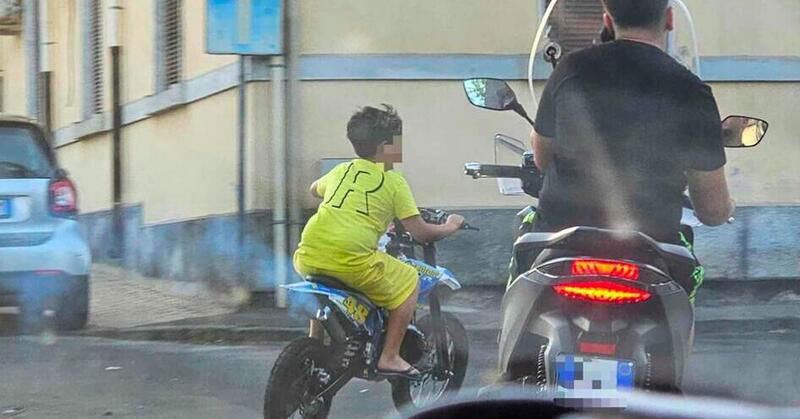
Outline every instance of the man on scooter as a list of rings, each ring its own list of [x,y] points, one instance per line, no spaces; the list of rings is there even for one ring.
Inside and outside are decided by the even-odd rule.
[[[705,224],[713,226],[725,223],[733,214],[735,206],[730,198],[724,168],[725,160],[719,112],[710,87],[666,53],[667,35],[673,28],[673,12],[668,0],[602,0],[605,8],[604,23],[606,31],[614,36],[613,41],[581,50],[567,56],[559,63],[546,85],[538,111],[532,141],[536,164],[545,175],[538,211],[532,228],[537,231],[555,231],[578,225],[642,232],[661,242],[691,245],[680,233],[683,194],[687,187],[698,218]],[[698,268],[694,278],[694,293],[702,280],[702,268]]]

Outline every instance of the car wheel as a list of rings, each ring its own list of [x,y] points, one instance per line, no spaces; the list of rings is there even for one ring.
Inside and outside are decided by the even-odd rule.
[[[58,330],[65,331],[71,331],[83,329],[87,326],[89,311],[89,280],[87,275],[83,277],[77,277],[73,286],[69,289],[61,296],[59,306],[56,312],[56,323]]]

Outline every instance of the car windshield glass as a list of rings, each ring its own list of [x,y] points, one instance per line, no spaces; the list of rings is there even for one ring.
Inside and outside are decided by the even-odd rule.
[[[38,142],[37,134],[31,129],[19,127],[0,127],[0,178],[26,178],[49,177],[52,170],[52,165],[45,152]]]

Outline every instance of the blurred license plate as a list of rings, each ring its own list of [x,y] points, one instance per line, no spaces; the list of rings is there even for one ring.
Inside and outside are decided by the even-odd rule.
[[[11,216],[11,201],[8,199],[0,199],[0,219],[5,218],[10,218]]]
[[[594,357],[579,355],[558,355],[556,367],[557,383],[557,397],[561,399],[577,399],[587,401],[596,401],[605,399],[612,403],[623,393],[633,389],[635,376],[634,363],[630,361]]]

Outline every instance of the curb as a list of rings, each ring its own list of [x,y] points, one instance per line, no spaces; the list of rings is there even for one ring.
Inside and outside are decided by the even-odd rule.
[[[234,327],[210,325],[206,326],[173,326],[141,327],[122,329],[88,329],[75,334],[78,336],[93,337],[120,340],[147,341],[167,341],[185,343],[208,344],[244,344],[270,342],[283,342],[307,335],[307,328],[276,328],[254,327]]]
[[[164,341],[184,343],[232,345],[267,343],[272,342],[285,342],[307,335],[307,329],[303,327],[269,328],[265,327],[232,327],[212,325],[202,326],[174,326],[140,327],[125,329],[87,329],[74,335],[119,340],[144,341]],[[734,319],[696,321],[696,334],[708,337],[726,337],[734,335],[759,334],[800,334],[800,317],[784,317],[782,318],[756,319]],[[495,341],[500,330],[496,328],[466,328],[472,339]]]

